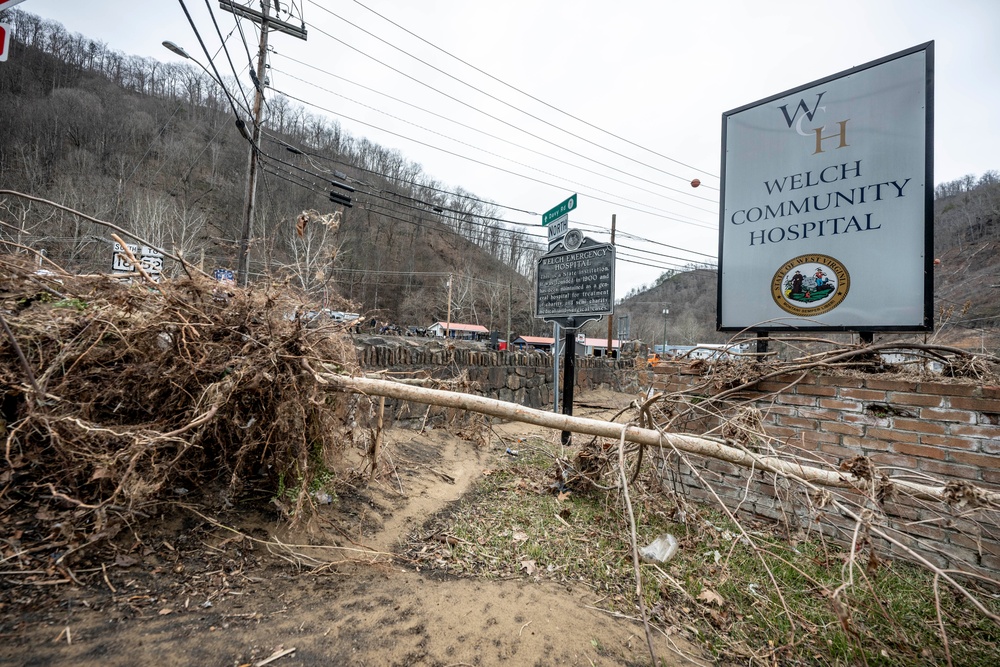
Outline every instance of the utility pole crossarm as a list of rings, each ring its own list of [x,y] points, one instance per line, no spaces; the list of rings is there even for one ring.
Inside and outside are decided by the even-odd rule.
[[[258,23],[267,22],[270,28],[293,36],[305,40],[307,39],[307,32],[303,23],[301,27],[298,27],[274,17],[269,17],[266,12],[264,13],[236,3],[232,0],[219,0],[220,8],[241,17],[246,18]]]

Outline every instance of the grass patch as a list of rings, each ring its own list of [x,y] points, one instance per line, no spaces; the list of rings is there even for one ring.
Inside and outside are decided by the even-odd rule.
[[[788,541],[766,524],[747,525],[749,540],[722,512],[685,505],[685,523],[676,523],[677,501],[657,488],[648,465],[631,491],[640,548],[664,533],[672,533],[681,544],[677,555],[666,564],[642,564],[643,594],[653,623],[701,643],[719,659],[741,664],[826,665],[909,665],[946,664],[946,653],[938,624],[932,574],[902,561],[882,561],[867,556],[857,559],[851,586],[841,587],[849,575],[845,550],[824,541]],[[455,574],[503,578],[546,579],[591,588],[600,607],[638,617],[628,523],[619,493],[596,490],[561,491],[555,473],[559,446],[534,438],[523,443],[517,456],[503,454],[464,499],[424,527],[435,539],[411,543],[409,555],[421,566]],[[953,665],[1000,665],[1000,627],[973,607],[964,596],[941,583],[941,610]],[[978,590],[978,597],[992,613],[1000,615],[997,591]]]

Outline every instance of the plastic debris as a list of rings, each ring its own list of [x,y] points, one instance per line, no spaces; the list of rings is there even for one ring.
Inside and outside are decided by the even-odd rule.
[[[325,505],[332,504],[333,498],[330,494],[323,491],[315,491],[312,495],[315,501],[321,505]]]
[[[679,547],[677,539],[671,534],[665,533],[657,537],[653,542],[646,546],[639,549],[640,558],[648,562],[664,563],[670,560],[676,553]]]

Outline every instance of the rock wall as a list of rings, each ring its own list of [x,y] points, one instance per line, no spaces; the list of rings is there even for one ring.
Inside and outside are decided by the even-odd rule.
[[[555,392],[561,387],[561,371],[559,384],[553,381],[553,355],[537,351],[493,351],[476,344],[444,342],[434,339],[398,337],[355,337],[358,362],[365,372],[385,372],[389,378],[428,378],[453,383],[453,389],[543,410],[552,406]],[[625,392],[640,391],[640,375],[636,367],[636,358],[614,359],[577,357],[575,361],[575,392],[603,388]],[[410,405],[396,401],[386,401],[386,415],[389,420],[416,420],[433,422],[458,418],[447,410],[418,405]]]

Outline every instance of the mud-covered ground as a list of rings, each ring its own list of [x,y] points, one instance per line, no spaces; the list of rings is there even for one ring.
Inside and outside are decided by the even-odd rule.
[[[0,567],[0,665],[134,665],[272,665],[286,667],[313,665],[641,665],[651,663],[642,626],[599,610],[600,597],[587,588],[521,578],[501,580],[445,577],[424,571],[402,554],[416,542],[441,539],[422,528],[429,518],[461,498],[504,450],[498,447],[486,450],[438,429],[424,432],[393,430],[388,439],[393,474],[343,490],[336,502],[322,506],[312,529],[290,533],[266,510],[207,513],[194,493],[149,514],[126,540],[119,533],[116,544],[133,543],[108,562],[98,544],[88,566],[75,570],[19,571],[10,557]],[[677,636],[657,638],[657,655],[667,664],[705,664],[711,662]],[[496,428],[513,439],[526,427],[509,423]]]

